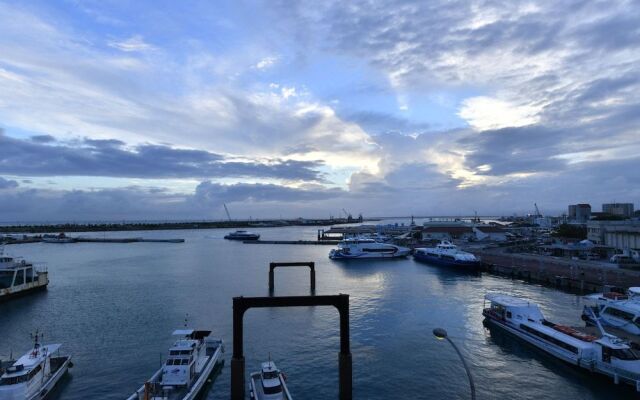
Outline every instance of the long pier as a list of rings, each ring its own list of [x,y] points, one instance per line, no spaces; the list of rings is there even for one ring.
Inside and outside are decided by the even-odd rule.
[[[552,258],[547,256],[520,254],[499,253],[490,251],[471,251],[481,258],[485,271],[494,274],[546,285],[552,286],[572,292],[587,293],[602,291],[603,287],[608,285],[623,288],[635,286],[640,286],[640,271],[609,266],[599,265],[595,263],[582,261]]]
[[[341,241],[337,240],[247,240],[242,242],[245,244],[282,244],[305,245],[336,245]]]

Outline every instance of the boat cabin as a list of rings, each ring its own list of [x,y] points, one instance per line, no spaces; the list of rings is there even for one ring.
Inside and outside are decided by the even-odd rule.
[[[182,330],[176,330],[173,335],[183,337],[177,340],[169,350],[169,355],[163,366],[162,377],[162,386],[185,386],[189,384],[197,373],[196,362],[198,360],[202,345],[202,340],[210,334],[210,331],[198,331],[187,329]]]
[[[262,362],[261,374],[262,390],[265,395],[271,395],[275,394],[282,393],[283,389],[280,379],[280,371],[276,367],[274,361]]]

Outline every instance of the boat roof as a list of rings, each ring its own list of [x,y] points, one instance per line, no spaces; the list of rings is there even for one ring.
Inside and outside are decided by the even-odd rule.
[[[49,344],[43,345],[38,349],[38,357],[33,357],[32,355],[35,349],[31,349],[30,351],[19,358],[13,365],[21,365],[25,368],[23,370],[16,372],[12,374],[7,373],[7,375],[21,375],[39,364],[44,358],[45,353],[50,354],[56,352],[61,346],[61,344]]]
[[[177,336],[185,336],[190,335],[195,331],[192,329],[178,329],[173,332],[172,335]]]
[[[592,342],[586,341],[581,340],[561,331],[559,331],[551,327],[547,326],[537,323],[532,323],[527,321],[523,321],[522,324],[534,329],[537,331],[547,334],[547,335],[578,348],[585,349],[593,347]]]
[[[485,295],[485,299],[490,301],[496,303],[506,306],[517,307],[521,307],[536,306],[536,304],[521,298],[509,295],[497,293],[490,293]]]
[[[272,371],[278,369],[273,361],[268,361],[266,362],[262,362],[261,366],[263,371]]]

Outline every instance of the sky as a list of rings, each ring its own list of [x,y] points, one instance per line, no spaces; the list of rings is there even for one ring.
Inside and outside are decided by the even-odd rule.
[[[224,203],[234,218],[325,217],[362,213],[366,216],[434,215],[519,215],[533,212],[535,202],[544,214],[561,214],[569,204],[590,203],[596,212],[604,202],[640,202],[640,1],[496,1],[492,0],[374,1],[122,1],[116,0],[0,1],[0,222],[42,221],[224,219]]]

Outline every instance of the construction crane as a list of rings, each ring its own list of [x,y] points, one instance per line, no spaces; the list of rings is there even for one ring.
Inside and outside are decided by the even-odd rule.
[[[540,211],[537,205],[537,203],[534,203],[535,211],[535,217],[539,218],[543,217],[543,216]]]
[[[223,203],[224,208],[229,221],[231,221],[232,220],[230,214],[226,205],[226,203]]]

